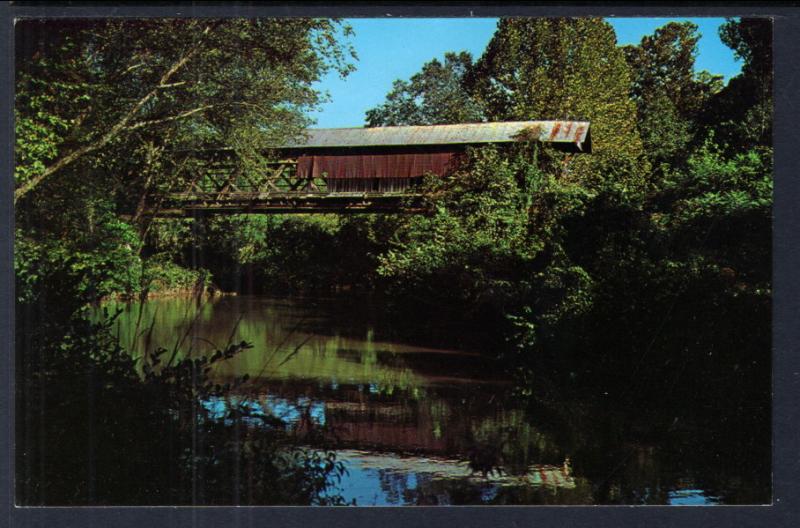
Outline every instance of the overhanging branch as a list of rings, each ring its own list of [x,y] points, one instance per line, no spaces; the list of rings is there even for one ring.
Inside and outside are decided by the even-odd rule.
[[[162,76],[156,86],[134,104],[132,108],[113,126],[96,141],[75,150],[62,157],[46,168],[43,172],[29,180],[15,190],[14,197],[14,203],[36,187],[49,176],[62,169],[84,156],[103,147],[119,135],[132,129],[129,124],[136,115],[157,93],[160,88],[169,84],[169,80],[200,50],[202,42],[198,42],[194,47],[172,65]],[[212,28],[209,24],[203,32],[203,36],[207,35]]]

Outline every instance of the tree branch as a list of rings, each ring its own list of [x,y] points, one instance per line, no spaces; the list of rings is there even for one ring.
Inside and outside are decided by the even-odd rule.
[[[163,84],[158,86],[158,88],[162,89],[166,89],[184,85],[186,84],[186,81],[179,81],[181,82],[177,82],[168,84]]]
[[[120,134],[128,130],[128,124],[131,120],[158,91],[160,86],[168,84],[169,79],[184,66],[201,48],[201,42],[198,42],[193,48],[171,66],[162,76],[157,85],[138,101],[121,119],[96,141],[79,148],[60,158],[38,175],[30,179],[14,191],[14,203],[36,187],[49,176],[88,154],[103,147]],[[211,26],[207,26],[203,32],[203,37],[210,32]]]
[[[213,108],[218,105],[205,105],[194,109],[183,112],[179,114],[163,118],[143,121],[138,122],[126,127],[125,131],[132,131],[141,128],[153,125],[179,120],[200,112]]]

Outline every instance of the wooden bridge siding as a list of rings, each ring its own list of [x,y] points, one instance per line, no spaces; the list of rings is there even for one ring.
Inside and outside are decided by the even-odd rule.
[[[367,192],[374,193],[404,193],[410,189],[414,183],[412,180],[419,180],[420,178],[341,178],[326,180],[327,187],[327,191],[331,193],[363,193]]]

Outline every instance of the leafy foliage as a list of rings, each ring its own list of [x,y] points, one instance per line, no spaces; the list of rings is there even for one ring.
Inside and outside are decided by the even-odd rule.
[[[195,243],[202,249],[206,264],[215,276],[225,278],[238,277],[240,281],[221,284],[226,289],[255,292],[331,291],[339,288],[356,289],[371,289],[377,280],[377,255],[386,247],[389,238],[394,231],[397,219],[391,215],[374,215],[342,216],[321,214],[317,215],[238,215],[212,219],[197,226]]]
[[[345,75],[353,68],[347,61],[349,53],[336,41],[339,30],[334,20],[296,19],[233,19],[221,20],[181,19],[53,21],[24,21],[17,25],[17,86],[18,150],[30,163],[19,164],[15,202],[50,177],[79,162],[99,162],[101,166],[114,165],[119,176],[129,173],[122,168],[133,160],[125,159],[143,145],[168,146],[167,162],[176,150],[207,144],[223,144],[250,151],[298,134],[307,123],[302,112],[317,105],[321,96],[311,85],[332,68]],[[137,184],[129,180],[125,182],[128,191]],[[37,146],[42,138],[50,140],[43,146]],[[350,30],[346,26],[340,31],[347,35]],[[144,188],[153,185],[145,179]]]
[[[723,146],[728,154],[735,154],[759,146],[771,146],[772,136],[772,93],[773,89],[772,38],[772,21],[767,18],[744,18],[739,20],[729,19],[720,29],[720,38],[735,51],[736,56],[744,62],[741,74],[733,78],[729,82],[709,103],[701,119],[705,129],[713,132],[716,141]]]
[[[604,22],[590,19],[566,20],[503,19],[486,52],[466,76],[471,95],[480,99],[491,119],[591,118],[594,152],[583,165],[563,170],[557,155],[540,145],[533,157],[513,152],[475,151],[468,163],[448,180],[432,181],[426,189],[430,214],[403,222],[392,246],[381,257],[379,270],[395,290],[409,297],[415,310],[430,317],[448,310],[481,326],[495,328],[508,342],[495,348],[519,365],[522,386],[547,385],[540,372],[552,372],[562,386],[604,384],[603,376],[623,376],[661,388],[664,378],[689,390],[702,380],[703,347],[716,350],[739,339],[752,361],[721,354],[742,372],[763,372],[769,334],[771,185],[771,149],[753,140],[750,130],[704,124],[709,110],[720,111],[720,104],[741,81],[734,80],[722,91],[717,77],[692,72],[697,36],[692,24],[667,24],[637,46],[609,51],[614,36]],[[730,21],[724,30],[742,57],[762,56],[769,34],[758,21]],[[736,116],[763,108],[759,93],[738,91]],[[685,325],[697,339],[693,342],[662,338],[664,325]],[[655,170],[641,160],[640,130]],[[686,377],[686,365],[696,365],[698,378]],[[724,130],[722,144],[712,130]],[[647,357],[646,370],[636,357]],[[751,328],[747,337],[737,329]]]
[[[485,107],[488,120],[570,119],[591,121],[593,156],[577,157],[570,165],[570,176],[588,186],[598,185],[605,178],[604,169],[609,163],[630,165],[630,170],[618,175],[617,182],[629,186],[633,192],[645,183],[647,168],[642,159],[642,143],[636,129],[636,107],[629,97],[631,75],[623,53],[617,46],[613,28],[600,18],[507,18],[500,21],[495,34],[468,77],[471,94]],[[556,155],[557,167],[564,158]]]
[[[420,72],[412,76],[409,81],[396,80],[384,103],[366,112],[366,121],[368,126],[429,125],[478,122],[483,120],[483,112],[480,104],[467,93],[464,84],[464,78],[473,66],[472,57],[468,52],[455,53],[451,52],[445,54],[444,63],[435,58],[423,66]]]
[[[699,116],[709,99],[722,88],[721,77],[704,72],[696,74],[694,68],[698,40],[697,26],[690,22],[671,22],[656,30],[652,36],[645,36],[639,45],[622,47],[632,72],[632,98],[637,104],[639,120],[639,129],[645,149],[656,168],[663,163],[674,165],[684,162],[689,145],[694,141]]]
[[[191,222],[151,221],[143,214],[146,201],[158,202],[162,195],[189,177],[196,161],[183,151],[209,145],[233,145],[246,160],[259,156],[263,146],[295,136],[308,124],[305,113],[325,98],[312,85],[330,70],[346,76],[354,53],[340,41],[351,33],[348,26],[326,19],[141,19],[23,20],[16,24],[16,234],[18,409],[18,500],[25,505],[146,504],[328,504],[340,501],[324,491],[342,469],[331,454],[290,448],[278,422],[269,416],[250,416],[246,401],[231,405],[223,418],[212,415],[206,406],[208,399],[226,397],[230,388],[209,385],[208,368],[248,347],[232,345],[210,359],[182,358],[173,353],[164,365],[164,351],[136,360],[118,346],[107,325],[92,325],[80,311],[88,304],[119,293],[130,296],[175,289],[204,288],[210,280],[206,271],[181,267],[185,246],[193,235]]]
[[[441,304],[443,292],[472,298],[461,299],[467,304],[480,303],[484,296],[503,297],[502,291],[513,287],[503,276],[485,273],[486,271],[516,265],[514,261],[528,259],[531,253],[527,246],[527,228],[525,220],[525,200],[518,191],[511,164],[492,150],[475,151],[472,163],[446,180],[431,178],[425,193],[433,214],[408,218],[396,235],[395,248],[389,250],[382,256],[379,271],[382,275],[394,277],[408,288],[417,290],[421,282],[427,285],[425,297],[434,304]]]
[[[17,229],[15,254],[16,288],[18,300],[25,301],[32,299],[38,283],[61,280],[57,277],[66,275],[76,279],[74,294],[85,302],[90,302],[115,293],[131,294],[139,290],[142,262],[137,253],[138,235],[133,227],[114,216],[105,215],[90,231],[74,238],[68,245],[40,235],[38,231]]]
[[[536,157],[521,155],[510,159],[491,149],[474,150],[469,160],[448,179],[431,178],[426,191],[430,215],[410,218],[401,226],[392,242],[393,246],[380,257],[379,273],[389,281],[396,297],[414,305],[417,316],[428,317],[445,310],[474,324],[484,325],[511,332],[511,326],[521,324],[520,318],[508,315],[522,312],[535,315],[536,322],[531,322],[530,329],[559,320],[564,315],[584,311],[591,296],[591,280],[580,267],[574,266],[561,248],[562,229],[559,224],[564,217],[582,209],[592,194],[574,183],[561,181],[539,169]]]
[[[160,196],[192,177],[194,161],[184,151],[209,145],[229,145],[240,151],[240,159],[260,158],[263,147],[296,136],[308,123],[305,113],[325,98],[312,85],[330,70],[345,75],[351,71],[352,50],[339,41],[351,34],[348,26],[326,19],[212,19],[84,20],[25,20],[16,25],[16,219],[21,243],[29,245],[17,253],[16,263],[25,283],[48,274],[42,266],[69,258],[74,272],[87,271],[79,294],[98,298],[114,293],[137,294],[150,281],[145,270],[155,271],[162,289],[189,284],[190,276],[156,271],[157,265],[143,266],[141,260],[154,252],[175,256],[188,233],[176,223],[156,222],[155,226],[143,215],[146,202],[158,203]]]

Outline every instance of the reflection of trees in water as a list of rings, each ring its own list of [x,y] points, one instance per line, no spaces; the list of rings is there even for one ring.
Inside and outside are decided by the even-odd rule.
[[[404,499],[407,504],[420,505],[446,505],[451,503],[448,491],[439,486],[434,486],[435,479],[429,474],[417,474],[416,479],[417,484],[416,488],[407,490]]]
[[[315,388],[309,383],[296,385],[283,383],[270,389],[271,394],[281,393],[281,401],[291,404],[295,431],[304,435],[314,430],[322,433],[328,444],[336,447],[433,455],[472,461],[472,470],[481,473],[524,475],[531,464],[561,465],[564,461],[564,450],[549,434],[540,430],[522,410],[509,408],[508,402],[499,397],[492,398],[484,391],[447,388],[427,388],[424,393],[398,390],[391,394],[361,386],[338,385],[335,390]]]
[[[439,479],[420,475],[417,479],[418,484],[416,489],[408,491],[405,498],[407,504],[424,505],[458,505],[481,504],[503,505],[520,504],[593,504],[592,487],[584,480],[579,481],[574,488],[561,488],[544,486],[520,485],[515,486],[501,485],[490,482],[463,478],[459,479]]]
[[[423,398],[414,397],[407,391],[396,391],[390,398],[383,392],[351,391],[345,386],[339,386],[335,397],[348,396],[341,399],[324,400],[326,428],[329,438],[341,447],[382,450],[411,453],[423,453],[473,460],[475,471],[487,472],[505,465],[504,471],[514,474],[524,473],[530,464],[545,462],[559,464],[563,462],[562,453],[555,443],[530,423],[522,411],[507,408],[499,398],[487,405],[488,394],[473,390],[427,389]]]
[[[385,493],[387,501],[392,504],[401,504],[401,498],[403,500],[409,487],[409,474],[400,472],[388,471],[382,469],[377,471],[381,490]]]
[[[614,401],[602,405],[585,399],[563,399],[554,404],[554,416],[560,417],[561,425],[555,428],[549,427],[550,422],[541,422],[547,432],[553,434],[564,452],[570,456],[576,480],[590,482],[592,500],[599,504],[666,504],[675,490],[699,489],[709,496],[722,497],[722,502],[734,504],[758,503],[768,501],[770,470],[769,419],[761,412],[746,413],[721,403],[713,409],[684,405],[681,399],[672,407],[649,408],[639,401],[624,402]]]
[[[371,338],[348,333],[341,335],[329,328],[306,343],[299,352],[279,368],[265,373],[263,393],[287,398],[297,431],[306,442],[314,434],[315,442],[331,446],[405,453],[427,453],[469,460],[476,473],[522,475],[533,464],[561,465],[568,456],[580,482],[592,482],[588,495],[574,494],[565,500],[584,502],[587,496],[597,503],[665,503],[673,491],[690,487],[711,490],[728,502],[762,502],[769,487],[769,428],[760,410],[725,411],[730,420],[712,416],[706,428],[696,409],[667,409],[658,416],[680,417],[676,431],[652,418],[645,408],[639,413],[633,404],[598,405],[585,399],[554,398],[551,403],[530,402],[530,408],[520,409],[521,400],[503,386],[468,383],[481,363],[465,355],[433,354],[422,349],[394,348]],[[140,328],[154,326],[151,342],[173,344],[177,335],[186,334],[191,319],[213,341],[227,341],[242,310],[250,310],[238,325],[239,336],[268,351],[284,340],[290,352],[307,335],[290,335],[298,320],[308,316],[289,304],[242,298],[224,298],[202,305],[180,299],[151,301],[142,307],[128,306],[116,329],[122,342],[135,338],[135,321],[141,318]],[[386,483],[400,502],[436,503],[440,501],[469,502],[528,500],[548,503],[551,497],[503,488],[497,492],[475,491],[475,485],[449,483],[444,489],[425,478],[409,490],[406,477],[388,473]],[[228,371],[214,373],[221,377],[263,371],[265,354],[250,350],[237,358]],[[303,332],[316,331],[320,318],[310,318],[298,327]],[[699,423],[701,427],[680,431],[688,423]],[[321,422],[314,409],[323,409]],[[273,364],[282,363],[285,351]],[[761,419],[746,417],[760,413]]]
[[[416,486],[406,488],[401,500],[406,503],[421,504],[455,503],[538,504],[666,504],[676,490],[693,489],[737,503],[763,501],[758,489],[746,482],[757,482],[757,476],[747,472],[757,471],[758,452],[743,451],[743,438],[754,436],[757,419],[748,431],[728,430],[723,437],[709,436],[707,431],[682,426],[676,429],[648,423],[647,415],[631,416],[613,408],[597,412],[594,404],[578,401],[564,402],[558,412],[540,413],[508,408],[507,402],[486,405],[486,394],[429,389],[424,399],[401,399],[402,405],[391,407],[380,396],[366,395],[358,406],[343,405],[328,414],[331,424],[353,426],[350,435],[341,437],[342,445],[357,445],[364,449],[403,450],[428,441],[432,452],[468,460],[478,477],[469,481],[424,477],[425,473],[417,473]],[[549,482],[542,485],[493,487],[479,480],[484,472],[492,479],[499,477],[498,468],[507,476],[527,474],[532,464],[562,465],[568,458],[572,462],[570,472],[575,484],[574,489],[556,488]],[[740,459],[744,466],[722,466],[720,460]],[[408,482],[395,474],[387,476],[397,486]],[[769,472],[767,457],[761,472]],[[403,429],[413,436],[403,440]]]

